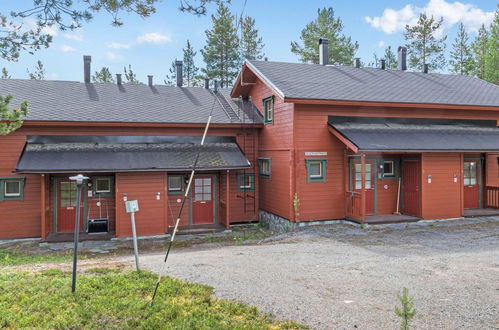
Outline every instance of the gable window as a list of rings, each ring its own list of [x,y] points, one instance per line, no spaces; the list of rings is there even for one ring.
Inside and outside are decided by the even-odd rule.
[[[172,194],[178,193],[182,193],[183,191],[183,176],[181,175],[170,175],[172,176],[168,176],[168,192]]]
[[[238,190],[241,191],[254,191],[255,178],[254,173],[238,173]]]
[[[23,200],[24,188],[24,178],[0,178],[0,201],[17,200]]]
[[[383,176],[386,177],[395,177],[395,172],[394,161],[384,161],[383,164]]]
[[[264,124],[273,123],[274,109],[274,97],[272,96],[264,99],[263,99],[264,119]]]
[[[258,158],[259,170],[259,175],[262,177],[266,178],[270,178],[271,174],[271,159],[269,158],[260,158],[259,160]]]
[[[114,191],[113,182],[114,182],[113,177],[107,177],[101,176],[103,177],[94,177],[93,180],[93,193],[96,195],[103,197],[108,197],[113,196],[113,189]]]
[[[314,182],[326,182],[326,175],[327,159],[306,159],[307,175],[307,183]]]

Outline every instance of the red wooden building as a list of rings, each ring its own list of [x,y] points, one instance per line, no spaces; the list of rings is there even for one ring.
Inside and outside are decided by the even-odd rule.
[[[405,69],[406,49],[399,47],[398,70],[385,69],[383,61],[380,68],[362,68],[359,61],[352,67],[327,65],[327,40],[320,40],[320,64],[307,64],[254,61],[246,61],[232,91],[232,97],[251,98],[264,116],[264,126],[259,136],[260,220],[280,223],[340,219],[348,219],[373,223],[427,219],[455,218],[470,215],[499,214],[499,127],[499,87],[474,77],[429,73],[427,65],[424,72],[410,72]]]
[[[262,125],[262,117],[250,102],[230,98],[228,90],[181,86],[181,80],[173,87],[154,85],[150,76],[149,85],[136,85],[122,84],[119,76],[117,84],[103,83],[90,83],[90,57],[85,57],[85,82],[17,80],[5,79],[0,81],[0,95],[14,94],[14,102],[29,100],[30,112],[21,129],[0,138],[0,238],[40,237],[44,240],[67,238],[73,230],[76,208],[81,207],[83,240],[94,232],[104,233],[100,238],[131,236],[130,217],[125,211],[125,200],[139,200],[140,211],[136,215],[138,235],[159,235],[169,233],[174,223],[178,210],[208,116],[213,108],[213,117],[206,144],[200,155],[197,174],[180,225],[182,229],[207,229],[228,228],[230,224],[257,220],[258,198],[258,186],[253,165],[257,159],[258,130]],[[91,178],[83,188],[83,199],[81,205],[75,205],[76,186],[67,177],[81,172]],[[181,63],[177,63],[177,76],[181,77]]]

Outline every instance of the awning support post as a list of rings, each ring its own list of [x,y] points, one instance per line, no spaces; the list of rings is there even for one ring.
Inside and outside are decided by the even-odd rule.
[[[226,195],[227,193],[226,200],[226,228],[227,230],[230,226],[230,172],[231,171],[227,170],[226,179]]]
[[[361,220],[362,224],[364,224],[366,219],[366,169],[366,160],[365,153],[361,153],[361,182],[362,186],[361,193]]]

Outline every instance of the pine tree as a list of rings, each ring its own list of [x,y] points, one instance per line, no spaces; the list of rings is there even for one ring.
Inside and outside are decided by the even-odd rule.
[[[188,39],[186,45],[183,51],[183,77],[185,82],[187,86],[198,86],[199,82],[197,78],[199,69],[195,64],[194,60],[197,53],[192,47]]]
[[[401,323],[400,330],[409,330],[410,320],[415,316],[417,312],[414,308],[414,304],[413,297],[409,296],[409,292],[407,288],[403,288],[402,294],[399,293],[397,296],[401,304],[401,308],[397,307],[394,309],[395,314],[401,318]]]
[[[11,77],[11,76],[8,71],[6,67],[4,67],[3,66],[2,71],[1,79],[10,79]]]
[[[443,69],[446,63],[444,53],[446,36],[443,36],[437,39],[437,32],[443,22],[443,18],[437,21],[432,17],[428,18],[426,14],[422,13],[420,16],[416,25],[412,26],[406,25],[404,36],[408,44],[406,45],[409,55],[409,66],[414,69],[419,70],[423,69],[424,64],[429,64],[432,69]]]
[[[112,74],[111,73],[109,68],[107,67],[102,67],[100,71],[96,71],[94,75],[93,74],[92,79],[94,82],[109,83],[114,83],[114,79]]]
[[[453,48],[450,54],[451,58],[450,63],[452,72],[462,75],[468,75],[472,73],[474,69],[474,60],[472,56],[471,46],[469,44],[469,38],[463,23],[460,23],[458,33],[455,40],[453,44]]]
[[[263,58],[264,54],[262,50],[264,46],[263,39],[259,36],[259,32],[255,26],[255,20],[247,15],[243,20],[241,17],[241,59],[255,60],[259,60]]]
[[[46,74],[43,63],[39,60],[38,61],[34,72],[30,72],[27,68],[27,72],[31,80],[44,80],[45,78],[45,74]]]
[[[319,53],[318,42],[320,38],[327,38],[329,41],[329,63],[337,65],[351,65],[355,53],[358,48],[358,42],[352,42],[351,38],[342,34],[343,24],[340,17],[335,18],[333,7],[318,9],[318,17],[313,21],[307,24],[301,32],[300,38],[304,46],[298,44],[298,42],[291,42],[291,52],[299,56],[301,62],[319,63]]]
[[[239,70],[239,39],[236,28],[234,24],[234,16],[230,13],[229,8],[220,2],[217,13],[211,17],[213,24],[211,29],[205,31],[207,42],[204,48],[201,50],[206,66],[202,71],[210,80],[215,78],[220,80],[221,87],[227,87],[231,85]]]
[[[484,79],[485,75],[485,57],[488,51],[488,47],[489,33],[484,25],[482,25],[479,30],[476,39],[472,43],[472,47],[475,64],[474,66],[475,70],[474,74],[480,79]]]
[[[485,70],[484,79],[497,85],[499,85],[499,4],[498,8],[495,13],[494,19],[490,27],[490,34],[488,40],[488,49],[485,55]]]
[[[176,58],[172,63],[169,69],[169,74],[167,74],[164,80],[165,85],[170,86],[176,86]]]
[[[5,97],[0,95],[0,135],[5,135],[10,133],[14,131],[19,128],[23,124],[22,117],[25,117],[28,113],[28,105],[27,101],[22,101],[19,108],[10,109],[10,103],[13,98],[14,97],[10,94]]]
[[[128,71],[126,67],[124,67],[124,74],[126,81],[127,84],[141,84],[141,82],[136,78],[136,74],[134,73],[132,69],[131,64],[128,65]]]
[[[396,69],[398,65],[398,63],[397,58],[395,54],[392,50],[391,46],[387,46],[385,50],[384,56],[386,68],[392,69]]]

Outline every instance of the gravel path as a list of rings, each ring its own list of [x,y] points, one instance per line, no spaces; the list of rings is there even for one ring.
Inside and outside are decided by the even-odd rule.
[[[318,329],[399,329],[399,320],[392,311],[397,304],[396,294],[404,287],[408,287],[418,313],[413,322],[414,329],[499,329],[499,218],[450,221],[443,223],[361,229],[348,225],[310,227],[303,230],[267,240],[259,245],[220,247],[207,246],[195,249],[172,251],[165,274],[213,286],[218,297],[243,301],[283,319],[292,319]],[[162,257],[157,254],[141,257],[141,265],[154,271],[159,271]]]

